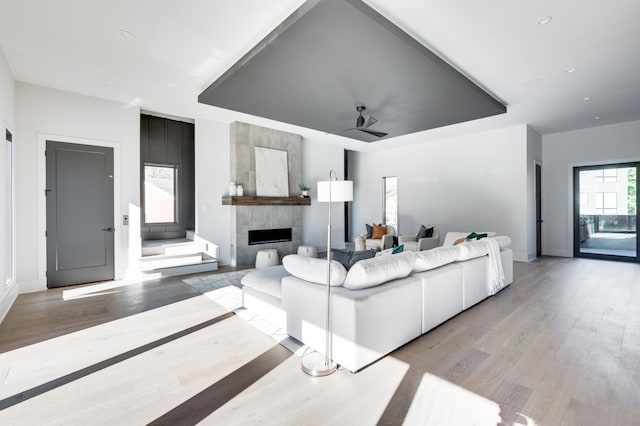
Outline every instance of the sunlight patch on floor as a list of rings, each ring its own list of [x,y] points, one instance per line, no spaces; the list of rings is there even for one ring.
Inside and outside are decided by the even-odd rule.
[[[406,416],[404,424],[409,425],[481,425],[494,426],[501,422],[500,407],[497,403],[449,382],[427,372],[423,377]]]

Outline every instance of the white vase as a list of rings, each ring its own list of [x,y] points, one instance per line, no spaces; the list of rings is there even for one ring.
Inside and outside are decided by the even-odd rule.
[[[237,188],[234,181],[229,184],[229,196],[236,196],[237,194]]]
[[[243,186],[241,185],[237,185],[237,190],[236,188],[237,196],[242,197],[243,195]]]

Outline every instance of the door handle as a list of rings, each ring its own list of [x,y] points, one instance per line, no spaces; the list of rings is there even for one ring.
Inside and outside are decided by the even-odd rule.
[[[107,227],[109,228],[102,228],[102,231],[110,232],[114,232],[115,230],[115,228],[111,227]]]

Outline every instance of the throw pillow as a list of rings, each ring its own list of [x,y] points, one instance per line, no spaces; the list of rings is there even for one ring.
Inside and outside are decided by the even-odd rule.
[[[331,249],[331,259],[336,261],[343,265],[347,269],[349,269],[349,264],[353,253],[351,250],[341,249]]]
[[[428,228],[423,225],[421,225],[421,226],[416,237],[416,241],[417,241],[423,238],[429,238],[433,236],[434,227],[432,227]]]
[[[404,244],[402,244],[392,250],[392,254],[395,254],[402,253],[404,249]]]
[[[466,238],[469,240],[474,240],[472,239],[479,240],[483,238],[485,238],[489,235],[486,233],[479,233],[473,232],[466,236]]]
[[[373,231],[373,226],[368,224],[365,224],[367,233],[366,234],[366,238],[371,240]]]
[[[376,250],[372,249],[368,250],[360,251],[353,252],[350,259],[349,260],[347,270],[348,270],[359,261],[375,257],[376,253]]]
[[[394,256],[385,256],[381,258],[376,257],[359,262],[348,272],[343,287],[353,290],[368,288],[396,279],[407,277],[411,273],[415,260],[415,256],[414,252],[408,251]]]
[[[373,226],[372,239],[381,239],[383,236],[387,234],[387,226],[379,226],[374,224]]]
[[[303,280],[318,284],[322,284],[326,286],[327,270],[327,263],[326,259],[315,258],[294,254],[285,256],[282,260],[283,266],[288,273]],[[330,265],[331,286],[341,286],[345,280],[347,271],[339,262],[331,261]]]

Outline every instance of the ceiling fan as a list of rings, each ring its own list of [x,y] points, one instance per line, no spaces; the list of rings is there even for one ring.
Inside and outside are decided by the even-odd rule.
[[[363,105],[357,105],[356,110],[358,111],[359,115],[356,122],[356,127],[346,129],[337,133],[342,133],[348,131],[354,130],[358,130],[377,137],[381,138],[389,134],[385,132],[375,131],[368,128],[379,121],[374,116],[368,116],[365,118],[362,114],[367,108]]]

